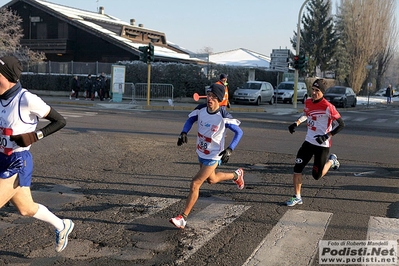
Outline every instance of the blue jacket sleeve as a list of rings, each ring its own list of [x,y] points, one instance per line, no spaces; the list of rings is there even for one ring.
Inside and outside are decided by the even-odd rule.
[[[226,124],[226,128],[228,128],[232,131],[234,132],[234,136],[229,146],[232,150],[234,150],[238,144],[241,139],[243,135],[243,131],[242,130],[238,125],[230,124]]]
[[[189,117],[186,121],[183,127],[182,132],[188,133],[191,129],[194,123],[197,121],[198,117],[199,116],[191,116],[193,117]]]

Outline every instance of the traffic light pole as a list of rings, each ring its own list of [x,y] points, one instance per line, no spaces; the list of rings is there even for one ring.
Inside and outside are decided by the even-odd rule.
[[[301,7],[298,15],[297,32],[296,54],[297,55],[299,56],[300,46],[300,40],[301,36],[300,31],[301,18],[302,10],[309,0],[305,0]],[[296,108],[297,108],[297,90],[298,86],[299,70],[297,69],[295,69],[294,78],[294,88],[293,103],[293,107]]]
[[[149,61],[147,64],[148,69],[147,74],[148,72],[147,83],[147,106],[150,106],[150,90],[151,74],[151,64]]]

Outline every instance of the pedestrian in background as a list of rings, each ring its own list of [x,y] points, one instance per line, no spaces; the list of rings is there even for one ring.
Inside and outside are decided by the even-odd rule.
[[[103,101],[103,82],[99,75],[93,83],[93,90],[91,99],[93,102],[95,97],[99,97],[100,101]]]
[[[70,95],[70,99],[72,99],[72,97],[75,97],[75,100],[79,100],[80,83],[79,82],[78,77],[75,75],[72,80],[71,83],[71,87],[72,91]]]
[[[392,103],[393,91],[392,86],[393,85],[389,84],[386,90],[387,104],[391,104]]]
[[[232,117],[225,109],[220,107],[220,103],[223,99],[225,91],[224,86],[216,83],[211,85],[207,92],[207,103],[198,105],[190,114],[178,139],[177,145],[180,146],[188,142],[187,135],[195,122],[198,121],[197,141],[196,150],[198,157],[200,169],[193,178],[190,186],[190,190],[184,211],[176,217],[170,219],[170,222],[177,227],[182,229],[185,227],[187,218],[193,207],[198,199],[200,187],[206,181],[210,184],[215,184],[222,181],[229,180],[233,180],[237,185],[239,189],[244,189],[244,170],[241,168],[229,173],[225,172],[215,172],[216,168],[222,163],[227,163],[233,151],[238,144],[243,134],[239,126],[240,122]],[[225,149],[225,132],[227,128],[235,133],[229,146]]]
[[[9,201],[17,208],[21,215],[35,218],[48,223],[54,226],[56,230],[56,242],[55,249],[58,253],[67,247],[68,240],[68,236],[74,228],[74,223],[69,219],[61,219],[48,210],[48,208],[33,201],[30,187],[32,179],[33,165],[32,155],[29,151],[31,144],[58,131],[66,125],[65,119],[55,110],[44,102],[42,99],[23,88],[19,80],[22,71],[22,67],[19,61],[13,56],[0,57],[0,101],[2,108],[0,116],[0,209]],[[37,124],[40,117],[51,121],[40,130],[36,130]]]
[[[228,85],[227,81],[228,75],[223,73],[220,76],[219,82],[218,80],[216,83],[216,84],[220,84],[220,85],[224,86],[225,93],[224,94],[222,102],[220,104],[221,107],[225,107],[230,108],[229,96]]]
[[[93,82],[91,77],[91,73],[90,75],[89,73],[85,80],[84,86],[85,90],[85,94],[86,94],[85,96],[86,100],[92,99],[93,89]],[[93,96],[94,98],[94,95]]]
[[[344,122],[335,107],[324,98],[325,86],[321,79],[316,79],[312,86],[312,93],[311,97],[305,101],[305,107],[302,116],[295,122],[289,126],[289,132],[293,135],[297,126],[303,122],[307,121],[307,133],[304,141],[297,153],[294,169],[293,182],[295,194],[291,199],[286,202],[286,206],[292,206],[303,203],[301,196],[302,178],[302,173],[305,167],[314,155],[314,160],[312,172],[313,179],[317,180],[326,175],[330,168],[334,170],[338,169],[340,164],[335,154],[329,154],[330,148],[332,143],[331,138],[345,127]],[[337,121],[338,125],[334,129],[332,126],[332,121]]]
[[[110,81],[107,77],[106,75],[104,78],[105,87],[104,90],[104,98],[110,100],[111,96],[110,95]]]

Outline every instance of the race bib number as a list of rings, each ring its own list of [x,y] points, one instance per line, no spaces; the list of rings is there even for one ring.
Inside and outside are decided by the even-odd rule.
[[[205,154],[209,154],[211,152],[208,149],[208,148],[211,143],[211,138],[205,136],[199,133],[198,134],[198,140],[197,149],[201,152]]]
[[[13,130],[10,128],[0,128],[0,152],[8,156],[9,155],[11,155],[13,151],[13,144],[11,140],[10,139],[11,134],[12,136]]]

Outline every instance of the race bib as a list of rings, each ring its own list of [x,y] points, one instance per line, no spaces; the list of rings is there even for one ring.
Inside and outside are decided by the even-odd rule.
[[[198,138],[197,149],[201,152],[205,154],[210,154],[210,151],[208,149],[212,141],[212,139],[203,135],[199,133],[198,134]]]
[[[13,144],[11,140],[10,139],[11,134],[12,136],[13,130],[10,128],[0,128],[0,152],[8,156],[12,154],[13,150]]]

